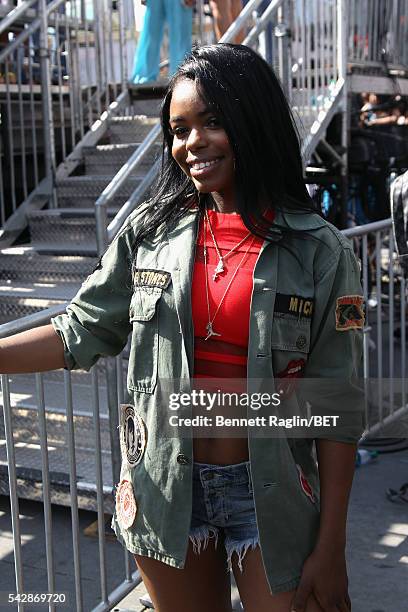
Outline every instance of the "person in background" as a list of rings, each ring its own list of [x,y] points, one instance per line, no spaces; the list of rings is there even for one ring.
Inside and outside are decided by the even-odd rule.
[[[195,0],[146,0],[146,10],[143,28],[136,51],[133,69],[130,81],[137,84],[141,84],[156,81],[159,75],[160,51],[164,30],[165,23],[168,23],[170,55],[169,75],[173,74],[186,55],[191,50],[192,28],[192,17]]]
[[[210,0],[210,6],[214,20],[214,24],[216,39],[219,40],[238,16],[242,9],[242,0]],[[241,31],[234,41],[238,43],[242,42],[245,34]]]

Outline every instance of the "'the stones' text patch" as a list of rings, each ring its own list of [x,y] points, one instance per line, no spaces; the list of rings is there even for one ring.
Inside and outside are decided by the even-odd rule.
[[[302,296],[277,293],[275,304],[275,312],[294,315],[298,317],[312,318],[314,299]]]
[[[167,271],[152,269],[135,269],[133,279],[135,286],[144,287],[150,287],[167,288],[170,282],[171,278],[171,274]]]
[[[335,314],[336,322],[336,331],[345,331],[353,329],[363,329],[364,325],[363,296],[357,295],[349,295],[337,298],[336,303],[336,310]]]

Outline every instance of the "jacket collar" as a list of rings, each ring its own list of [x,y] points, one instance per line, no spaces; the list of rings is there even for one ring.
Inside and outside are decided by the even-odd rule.
[[[296,230],[303,230],[307,231],[317,229],[325,225],[326,221],[315,212],[299,211],[294,211],[287,208],[285,209],[277,209],[275,212],[275,217],[273,225],[280,227]],[[198,207],[194,207],[189,210],[187,215],[190,219],[190,215],[197,215],[199,210]]]

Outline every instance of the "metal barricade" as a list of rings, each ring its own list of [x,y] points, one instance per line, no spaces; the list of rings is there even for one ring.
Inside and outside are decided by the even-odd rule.
[[[407,295],[406,281],[395,251],[393,230],[391,219],[388,219],[345,230],[344,234],[353,241],[356,253],[362,260],[362,283],[365,302],[364,353],[362,378],[365,384],[365,415],[366,429],[362,438],[374,435],[382,430],[387,437],[400,437],[398,426],[392,427],[408,411],[406,380],[407,375],[406,352],[406,317]]]
[[[49,393],[50,380],[44,372],[26,376],[26,391],[23,409],[15,392],[16,386],[21,391],[21,375],[13,376],[1,375],[2,399],[4,427],[0,424],[0,441],[4,436],[8,475],[8,491],[4,490],[3,481],[1,493],[10,495],[16,583],[9,590],[23,593],[28,590],[24,579],[19,508],[19,498],[36,499],[43,502],[44,536],[47,563],[46,580],[37,590],[41,592],[57,593],[54,553],[59,535],[53,530],[51,505],[56,504],[70,507],[72,548],[65,553],[72,558],[75,577],[75,593],[70,593],[69,609],[81,611],[91,609],[83,584],[84,576],[81,566],[81,540],[79,509],[94,510],[97,514],[98,553],[99,561],[95,560],[100,587],[100,603],[93,610],[101,611],[110,610],[140,582],[140,575],[131,565],[131,555],[124,550],[122,580],[110,593],[108,587],[108,577],[114,570],[116,578],[119,574],[117,554],[113,560],[108,557],[105,534],[106,516],[113,513],[113,485],[119,480],[111,461],[111,437],[119,438],[117,427],[113,425],[107,407],[107,390],[104,384],[104,368],[108,366],[102,363],[102,367],[95,366],[88,375],[80,374],[81,380],[72,380],[78,375],[74,372],[64,371],[59,373],[57,395],[52,398]],[[64,307],[59,307],[4,325],[0,331],[1,336],[49,322],[50,316],[63,311]],[[20,466],[36,466],[40,475],[37,483],[32,483],[29,491]],[[124,399],[122,359],[120,355],[113,363],[118,369],[118,388],[113,390],[121,403]],[[89,404],[88,411],[78,410],[79,394],[85,395]],[[69,482],[62,482],[61,476],[68,472]],[[29,430],[26,412],[31,412]],[[25,427],[20,426],[24,415]],[[54,610],[56,606],[50,604],[49,609]]]
[[[349,0],[349,17],[350,21],[349,34],[349,60],[353,63],[369,66],[377,66],[387,64],[405,70],[408,62],[408,27],[407,23],[408,7],[408,0]]]

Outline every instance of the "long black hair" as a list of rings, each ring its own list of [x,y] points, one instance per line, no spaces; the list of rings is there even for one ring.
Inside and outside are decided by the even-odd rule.
[[[271,67],[254,51],[247,46],[222,43],[195,48],[180,66],[168,85],[161,107],[161,120],[164,142],[162,170],[151,200],[141,232],[136,239],[138,243],[148,234],[154,231],[162,224],[175,222],[193,206],[204,207],[210,196],[198,194],[192,180],[184,173],[171,154],[173,139],[169,123],[170,104],[175,86],[182,79],[189,79],[195,82],[204,102],[216,115],[228,136],[235,159],[235,180],[236,208],[247,228],[255,234],[267,239],[271,223],[265,219],[264,214],[268,208],[302,212],[316,212],[316,208],[307,191],[303,177],[299,138],[294,119],[278,79]]]

